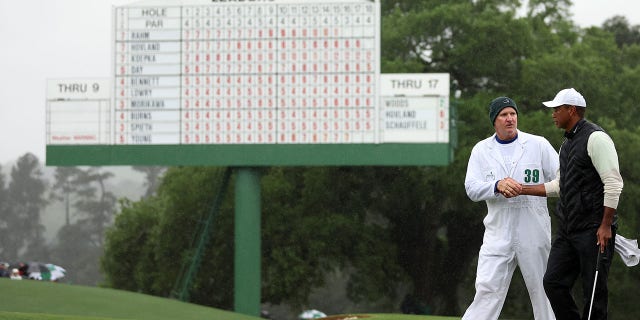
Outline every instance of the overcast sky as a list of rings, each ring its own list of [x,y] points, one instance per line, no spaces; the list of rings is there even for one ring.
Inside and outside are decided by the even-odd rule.
[[[110,74],[111,54],[111,7],[137,2],[128,0],[0,0],[0,165],[13,161],[27,152],[31,152],[44,162],[45,158],[45,122],[46,88],[47,79],[108,78]],[[632,25],[640,24],[640,1],[618,0],[574,0],[573,19],[581,26],[601,25],[603,21],[615,15],[625,15]]]

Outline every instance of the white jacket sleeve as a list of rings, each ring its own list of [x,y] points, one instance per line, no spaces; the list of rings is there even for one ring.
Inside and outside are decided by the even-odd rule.
[[[604,205],[611,208],[616,209],[618,205],[620,196],[623,188],[623,180],[620,173],[617,152],[614,144],[611,138],[605,133],[601,131],[596,131],[591,134],[588,139],[587,148],[588,153],[596,170],[599,174],[604,185]]]
[[[541,147],[544,176],[544,184],[547,197],[559,197],[559,180],[560,176],[559,167],[559,154],[551,145],[547,140],[543,138],[544,141]]]
[[[542,165],[544,176],[544,182],[549,182],[555,179],[557,174],[559,170],[559,157],[558,153],[547,140],[543,138],[543,141],[540,147],[542,154]]]
[[[502,195],[494,192],[495,183],[499,180],[495,172],[483,172],[483,169],[480,152],[480,144],[477,144],[472,151],[469,160],[465,180],[465,187],[467,195],[471,200],[476,202],[485,200],[494,199]]]

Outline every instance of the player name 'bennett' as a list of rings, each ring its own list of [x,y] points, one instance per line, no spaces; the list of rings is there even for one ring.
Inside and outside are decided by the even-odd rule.
[[[159,77],[132,77],[130,80],[130,85],[135,86],[155,86],[159,85],[160,79]]]

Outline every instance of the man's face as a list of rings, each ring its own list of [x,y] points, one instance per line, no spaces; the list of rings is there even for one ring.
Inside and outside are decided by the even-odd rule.
[[[515,109],[511,107],[507,107],[502,109],[495,119],[494,126],[497,136],[502,140],[509,140],[514,138],[517,134],[517,113]]]
[[[562,105],[554,108],[553,109],[552,117],[555,125],[559,128],[567,130],[570,119],[570,115],[571,109],[574,107],[566,105]]]

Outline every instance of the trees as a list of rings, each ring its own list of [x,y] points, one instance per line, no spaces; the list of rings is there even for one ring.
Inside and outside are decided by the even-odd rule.
[[[222,170],[217,168],[188,167],[190,168],[170,168],[165,174],[156,195],[142,199],[138,202],[123,201],[121,213],[116,217],[114,226],[107,231],[105,250],[101,263],[105,276],[105,284],[109,286],[162,296],[169,296],[184,263],[190,261],[194,243],[200,223],[205,219],[218,188]],[[211,239],[191,293],[192,302],[228,309],[232,308],[233,280],[233,249],[231,232],[233,220],[232,211],[229,204],[230,199],[225,199],[215,222]]]
[[[603,23],[602,29],[610,33],[614,34],[616,42],[619,48],[630,45],[635,44],[640,44],[640,26],[630,26],[628,20],[623,16],[615,16],[608,19]]]
[[[55,201],[60,201],[64,203],[65,211],[65,226],[70,225],[71,217],[70,207],[71,205],[71,201],[70,197],[77,191],[77,187],[75,183],[75,177],[80,174],[80,169],[76,167],[57,167],[54,176],[55,181],[51,188],[50,198]]]
[[[158,187],[160,182],[159,179],[162,174],[167,169],[163,167],[153,166],[133,166],[132,169],[140,172],[145,175],[145,185],[146,189],[145,193],[143,197],[147,198],[154,194]]]
[[[0,167],[0,256],[4,257],[8,257],[8,250],[5,248],[11,239],[9,230],[10,228],[10,223],[11,219],[9,211],[8,198],[8,192],[6,188],[6,179],[1,166]]]
[[[98,247],[102,247],[105,228],[111,224],[111,220],[115,212],[116,199],[113,192],[106,190],[105,184],[106,180],[113,177],[113,173],[100,171],[100,167],[92,167],[80,172],[77,178],[78,188],[77,193],[79,197],[75,204],[79,218],[77,224],[82,225],[85,229],[89,231],[90,237],[87,239],[93,243]]]
[[[114,177],[112,173],[103,171],[98,167],[92,167],[84,169],[76,167],[58,167],[55,172],[55,180],[51,193],[51,199],[63,201],[65,205],[65,214],[66,224],[58,231],[57,241],[51,249],[51,259],[73,271],[68,276],[68,280],[81,284],[96,284],[100,282],[99,260],[102,253],[105,229],[111,225],[116,206],[116,199],[113,193],[106,189],[105,183],[109,178]]]
[[[41,224],[41,214],[46,202],[44,196],[46,184],[43,179],[38,158],[31,153],[27,153],[18,159],[11,171],[11,180],[7,188],[4,222],[6,228],[3,233],[2,250],[4,257],[16,259],[21,258],[33,259],[41,257],[46,258],[47,253],[43,236],[44,228]]]

